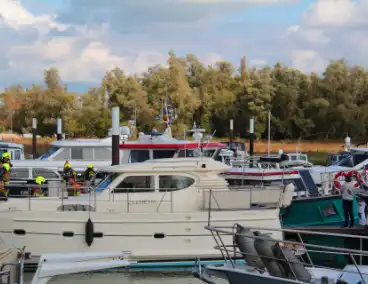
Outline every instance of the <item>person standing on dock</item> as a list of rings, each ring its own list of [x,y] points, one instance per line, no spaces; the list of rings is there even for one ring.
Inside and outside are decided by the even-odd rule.
[[[354,227],[353,202],[354,199],[353,194],[353,190],[355,189],[355,185],[350,175],[346,175],[348,176],[345,176],[345,183],[341,186],[342,200],[343,207],[345,220],[344,227],[348,227],[349,223],[349,217],[350,219],[350,227]]]

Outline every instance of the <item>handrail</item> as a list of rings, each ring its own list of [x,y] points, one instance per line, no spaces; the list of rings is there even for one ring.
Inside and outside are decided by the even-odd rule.
[[[222,240],[222,235],[242,236],[246,238],[255,239],[259,239],[276,243],[297,245],[301,245],[305,248],[309,247],[328,251],[313,250],[313,252],[320,253],[326,253],[338,255],[348,255],[351,259],[357,271],[352,272],[359,274],[361,280],[365,283],[363,275],[368,275],[361,272],[354,256],[360,256],[360,264],[362,264],[362,256],[368,256],[368,251],[364,251],[361,245],[360,250],[340,248],[330,246],[316,245],[304,243],[300,235],[302,233],[320,235],[326,235],[346,237],[354,237],[367,239],[368,237],[358,236],[352,236],[344,234],[328,234],[324,233],[285,229],[253,227],[247,226],[241,226],[245,229],[248,229],[252,231],[261,231],[265,232],[270,231],[292,232],[297,234],[301,241],[301,242],[290,241],[273,238],[272,239],[265,237],[246,234],[239,233],[234,231],[235,226],[205,226],[206,229],[210,231],[216,243],[215,249],[220,250],[221,253],[226,261],[230,261],[231,265],[235,268],[236,255],[255,255],[250,253],[239,251],[234,247],[234,243],[226,246]],[[310,249],[305,249],[308,258],[309,264],[302,261],[302,264],[314,267],[318,267],[327,268],[322,266],[318,266],[313,264],[309,255]],[[270,258],[285,262],[292,263],[294,262],[287,259],[288,258],[280,259],[275,257]],[[234,254],[234,260],[229,256],[232,251]],[[269,257],[257,254],[263,258],[269,258]],[[225,258],[224,250],[227,253]],[[295,274],[293,270],[291,271]],[[332,268],[326,267],[330,269]]]
[[[181,189],[169,188],[162,188],[158,189],[150,188],[142,188],[138,189],[126,188],[115,188],[114,190],[106,189],[100,193],[96,192],[93,186],[86,185],[74,187],[61,182],[60,184],[43,185],[29,184],[25,186],[15,185],[6,186],[10,189],[8,197],[0,197],[0,202],[11,198],[12,202],[9,205],[13,204],[13,210],[33,210],[34,203],[49,202],[47,207],[38,205],[34,207],[41,211],[46,210],[69,210],[68,207],[72,205],[82,205],[77,208],[70,207],[71,210],[97,211],[98,204],[126,203],[121,207],[113,206],[108,207],[114,212],[118,212],[122,213],[131,211],[133,205],[138,205],[146,203],[154,205],[156,212],[174,212],[175,206],[173,203],[174,195]],[[242,203],[241,206],[231,205],[227,200],[225,207],[222,198],[228,196],[226,200],[237,194],[243,196],[242,192],[249,192],[244,194],[249,200],[249,204],[270,205],[274,204],[273,207],[277,207],[279,198],[282,194],[283,188],[278,186],[247,186],[243,187],[239,187],[235,190],[212,189],[211,197],[217,210],[245,210],[251,207]],[[197,200],[198,205],[195,210],[201,211],[206,210],[207,202],[204,202],[207,197],[206,193],[210,190],[204,187],[197,189],[204,193],[200,196],[192,192],[193,198]],[[265,191],[274,192],[277,196],[274,201],[267,197],[264,201],[261,193]],[[33,196],[31,191],[34,186],[41,188],[45,197],[41,197]],[[12,194],[12,188],[25,188],[23,195]],[[67,196],[74,191],[80,190],[85,192],[79,197]],[[15,200],[23,199],[28,198],[28,205]],[[9,210],[9,206],[1,207],[0,205],[0,210]],[[146,212],[144,208],[138,207],[135,210]],[[116,194],[116,190],[122,191]],[[171,204],[168,206],[162,206],[165,204]],[[151,212],[152,208],[147,208]],[[221,194],[220,198],[217,194]],[[181,201],[177,198],[177,202]]]

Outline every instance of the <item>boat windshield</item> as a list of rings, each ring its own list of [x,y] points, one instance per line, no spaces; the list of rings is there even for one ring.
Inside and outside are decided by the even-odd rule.
[[[107,175],[105,179],[104,179],[99,183],[96,186],[95,191],[97,192],[101,192],[109,186],[119,175],[118,173],[111,173]]]
[[[347,167],[352,168],[359,164],[368,159],[368,153],[352,153],[352,154],[341,160],[332,165],[336,166]]]
[[[215,154],[216,149],[203,149],[203,156],[206,157],[214,157],[214,152]]]
[[[42,160],[46,160],[47,159],[57,151],[61,148],[56,147],[54,147],[52,148],[45,153],[41,155],[38,159]]]
[[[292,161],[298,161],[296,160],[303,161],[308,161],[308,159],[307,155],[297,154],[295,155],[290,155]]]

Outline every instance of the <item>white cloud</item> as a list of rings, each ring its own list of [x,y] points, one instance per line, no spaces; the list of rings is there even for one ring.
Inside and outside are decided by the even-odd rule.
[[[213,65],[220,61],[223,61],[224,59],[220,54],[213,52],[209,53],[208,53],[205,55],[200,57],[199,59],[205,66],[209,65]]]
[[[321,72],[326,68],[327,64],[326,60],[323,59],[316,51],[310,50],[295,50],[292,54],[292,67],[303,70],[309,72]]]
[[[363,26],[368,26],[368,18],[366,17],[366,13],[368,9],[368,1],[364,0],[352,1],[354,0],[318,0],[315,4],[311,5],[310,9],[304,14],[304,18],[306,25],[313,27],[332,28],[341,28]]]
[[[0,74],[6,77],[10,80],[15,78],[22,78],[22,80],[42,80],[43,70],[51,66],[55,66],[59,69],[61,77],[66,81],[86,81],[88,82],[100,80],[104,73],[108,70],[118,66],[126,70],[130,73],[145,71],[148,66],[166,62],[166,57],[157,52],[144,50],[138,51],[133,55],[125,56],[112,53],[108,45],[100,39],[108,32],[108,25],[102,25],[95,29],[94,27],[90,28],[84,25],[72,25],[60,24],[55,21],[55,18],[48,15],[36,16],[26,10],[22,5],[15,1],[9,0],[0,0],[0,14],[4,24],[7,29],[16,30],[20,37],[25,29],[31,28],[36,30],[36,37],[33,43],[18,44],[14,44],[6,51],[5,55],[6,59],[5,69],[2,73],[0,65]],[[50,31],[63,32],[71,28],[77,32],[79,36],[49,36]]]
[[[316,0],[302,16],[301,23],[298,25],[290,26],[286,31],[287,36],[293,43],[293,66],[305,70],[314,71],[318,72],[323,70],[323,66],[327,63],[329,59],[344,58],[348,59],[353,64],[364,64],[368,63],[368,56],[366,55],[367,41],[364,39],[368,37],[368,19],[365,14],[368,14],[368,1],[364,0]]]
[[[250,66],[259,67],[265,66],[267,63],[268,62],[264,59],[253,59],[255,60],[250,60],[249,63]]]

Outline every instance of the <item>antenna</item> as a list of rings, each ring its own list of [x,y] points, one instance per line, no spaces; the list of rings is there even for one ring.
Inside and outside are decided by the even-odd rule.
[[[271,131],[271,113],[269,110],[268,115],[268,157],[270,157],[270,142],[271,136],[270,138],[271,134],[270,135]]]
[[[183,138],[184,142],[184,147],[185,153],[184,151],[185,155],[184,153],[185,156],[184,156],[186,159],[186,131],[184,126],[184,134]]]

